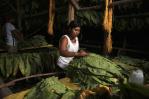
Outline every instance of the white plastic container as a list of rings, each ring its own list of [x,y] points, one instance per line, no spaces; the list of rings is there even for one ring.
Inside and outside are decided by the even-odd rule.
[[[141,85],[145,84],[144,83],[144,78],[143,71],[140,69],[136,69],[138,70],[133,70],[129,77],[129,83],[133,83]]]

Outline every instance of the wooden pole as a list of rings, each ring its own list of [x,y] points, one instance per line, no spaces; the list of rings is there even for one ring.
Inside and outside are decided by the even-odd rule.
[[[11,81],[7,83],[2,84],[0,85],[0,89],[6,87],[10,86],[15,85],[15,83],[26,79],[38,77],[47,76],[60,74],[65,72],[55,72],[53,73],[49,73],[41,74],[37,74],[29,76],[16,79]]]
[[[76,0],[70,0],[70,2],[77,11],[78,9],[79,11],[80,7]]]
[[[73,4],[69,2],[68,17],[68,23],[69,23],[73,20],[75,19],[75,10],[73,5],[71,5]]]
[[[110,8],[107,6],[112,3],[112,0],[106,0],[105,3],[105,8],[104,17],[103,24],[103,28],[105,32],[104,37],[104,43],[103,52],[106,56],[107,55],[112,52],[112,38],[111,34],[112,30],[112,18],[113,12],[111,11],[113,11],[112,7]]]
[[[53,29],[55,16],[55,0],[49,0],[49,16],[48,29],[48,33],[49,35],[53,35],[54,33]]]

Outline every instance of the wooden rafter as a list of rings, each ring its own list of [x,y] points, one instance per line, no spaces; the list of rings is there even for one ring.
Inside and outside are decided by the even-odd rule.
[[[77,11],[88,10],[96,9],[100,9],[101,7],[102,6],[94,5],[96,6],[87,7],[83,7],[83,8],[79,6],[78,2],[76,1],[78,0],[70,0],[71,3]]]
[[[76,1],[78,0],[70,0],[72,4],[75,8],[75,9],[79,11],[80,10],[87,10],[96,9],[100,9],[102,6],[97,5],[89,7],[83,7],[83,8],[79,6],[78,2]],[[115,6],[120,4],[124,4],[128,3],[142,1],[140,0],[121,0],[119,1],[114,1],[113,3],[109,4],[109,7]],[[105,0],[101,0],[103,1]]]
[[[102,7],[100,6],[96,6],[98,5],[89,7],[80,8],[79,11],[86,10],[91,10],[100,9]]]
[[[124,51],[137,53],[147,55],[149,55],[149,52],[148,51],[144,51],[132,49],[128,48],[118,47],[113,47],[113,49]],[[79,44],[83,47],[87,47],[94,48],[103,48],[101,46],[93,45],[83,44]]]
[[[70,2],[74,7],[77,11],[78,9],[79,11],[80,7],[77,2],[76,0],[70,0]]]
[[[127,4],[128,3],[142,1],[140,0],[121,0],[119,1],[114,1],[113,3],[109,4],[109,7],[116,6],[122,4]]]
[[[149,16],[149,13],[142,13],[138,14],[132,14],[119,16],[115,16],[115,18],[125,18],[138,17],[145,17]]]

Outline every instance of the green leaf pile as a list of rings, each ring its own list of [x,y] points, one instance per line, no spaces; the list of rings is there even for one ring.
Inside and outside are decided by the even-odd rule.
[[[53,77],[55,76],[48,78],[44,79],[40,82],[28,92],[24,98],[25,99],[75,99],[75,92],[74,94],[73,90],[69,90],[66,86],[65,88],[65,85],[58,80],[58,77]]]
[[[116,64],[110,60],[100,55],[94,54],[95,53],[91,53],[86,57],[78,58],[73,60],[70,64],[70,67],[69,65],[67,69],[66,67],[66,72],[68,73],[68,77],[69,76],[75,81],[73,82],[78,82],[85,86],[85,87],[89,87],[93,88],[94,87],[98,84],[103,84],[107,85],[112,84],[117,84],[117,80],[118,82],[119,78],[123,78],[123,74],[121,73],[122,71],[121,67],[120,67]]]

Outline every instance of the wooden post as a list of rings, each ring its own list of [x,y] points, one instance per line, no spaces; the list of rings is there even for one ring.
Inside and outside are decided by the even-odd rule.
[[[112,49],[112,38],[111,34],[112,30],[112,13],[113,15],[112,10],[113,10],[112,7],[108,7],[110,3],[111,5],[112,1],[113,0],[106,0],[105,3],[105,10],[104,14],[103,27],[105,32],[104,41],[104,45],[103,49],[104,47],[103,51],[106,56],[107,54],[111,53]]]
[[[53,35],[54,33],[53,29],[55,16],[55,0],[49,0],[49,16],[48,29],[48,33],[49,35]]]
[[[80,7],[77,2],[76,0],[70,0],[70,2],[77,11],[78,9],[79,11]]]
[[[70,1],[69,3],[68,16],[68,23],[70,23],[73,19],[74,21],[75,15],[75,11],[74,7]]]

